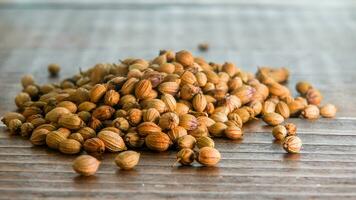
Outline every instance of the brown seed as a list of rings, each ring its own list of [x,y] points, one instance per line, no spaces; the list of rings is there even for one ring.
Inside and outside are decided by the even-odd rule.
[[[167,57],[165,55],[161,55],[157,57],[151,62],[154,64],[158,64],[159,65],[163,64],[167,62]]]
[[[100,100],[105,94],[107,90],[106,86],[102,84],[98,84],[94,86],[90,91],[90,98],[91,102],[92,102],[96,103],[100,101]]]
[[[144,138],[141,138],[139,134],[134,132],[129,132],[131,133],[127,133],[124,137],[124,138],[126,145],[127,145],[132,148],[141,148],[144,144]]]
[[[98,134],[98,138],[102,140],[104,142],[106,149],[107,150],[111,152],[116,152],[123,151],[127,149],[125,144],[123,140],[118,134],[111,131],[100,131]]]
[[[179,116],[186,114],[188,114],[190,108],[185,104],[183,103],[179,103],[179,101],[176,105],[176,108],[175,113]]]
[[[23,123],[24,123],[26,119],[25,118],[22,114],[14,112],[9,112],[5,114],[1,120],[7,127],[9,123],[12,119],[17,119],[21,121]]]
[[[297,130],[297,126],[295,124],[291,123],[287,123],[284,125],[287,131],[287,135],[290,136],[292,135],[296,135]]]
[[[57,149],[59,148],[59,144],[63,141],[67,139],[67,138],[70,134],[70,132],[64,131],[52,131],[48,133],[46,137],[46,142],[47,146],[53,149]]]
[[[152,122],[144,122],[137,126],[137,129],[138,133],[141,137],[145,137],[150,134],[154,133],[158,133],[162,131],[161,127],[160,127],[154,123]]]
[[[306,96],[307,91],[312,88],[312,85],[309,83],[305,81],[301,81],[296,84],[296,89],[300,94],[304,96],[305,94]]]
[[[96,137],[96,133],[95,130],[89,127],[84,127],[80,129],[77,132],[81,134],[84,139],[85,140],[95,137]]]
[[[198,138],[202,136],[208,136],[209,134],[208,128],[203,124],[204,125],[199,125],[196,129],[192,130],[190,130],[189,129],[188,134],[196,138]]]
[[[168,94],[162,94],[161,99],[165,104],[168,109],[168,111],[173,112],[176,110],[176,104],[177,104],[175,99],[172,95]]]
[[[63,127],[73,130],[77,130],[83,127],[84,126],[84,122],[82,120],[78,115],[72,114],[64,114],[60,116],[58,120],[58,124]]]
[[[38,87],[33,85],[30,85],[26,87],[23,91],[30,95],[31,98],[37,98],[38,96],[39,91]]]
[[[209,127],[214,124],[215,124],[215,121],[208,117],[204,116],[199,116],[197,117],[198,123],[199,125],[203,125],[207,127]]]
[[[97,138],[90,138],[92,139],[88,139],[85,141],[83,146],[85,151],[89,154],[99,155],[105,152],[105,145],[103,141],[101,139]]]
[[[96,108],[97,105],[94,103],[87,101],[86,101],[82,103],[78,106],[78,111],[87,111],[89,112]]]
[[[186,84],[182,86],[180,92],[180,98],[184,100],[191,100],[194,96],[194,95],[199,93],[201,90],[200,88],[190,84]]]
[[[203,112],[205,109],[207,105],[207,101],[205,97],[202,93],[199,93],[195,95],[192,102],[194,109],[199,112]]]
[[[160,113],[156,110],[158,109],[152,108],[150,108],[144,111],[143,112],[143,121],[148,122],[157,122],[160,116]]]
[[[220,80],[219,76],[213,71],[211,70],[207,70],[203,72],[206,74],[208,81],[209,82],[213,83],[214,84],[218,84]]]
[[[216,122],[216,123],[208,128],[210,134],[214,137],[222,137],[224,136],[224,132],[227,127],[228,126],[221,122]]]
[[[93,111],[92,116],[100,120],[106,120],[110,119],[115,112],[115,109],[110,106],[104,105],[101,106],[97,108]]]
[[[87,123],[91,120],[92,116],[91,116],[90,112],[86,111],[80,111],[82,112],[78,112],[77,115],[86,123]]]
[[[240,139],[242,138],[243,134],[242,129],[237,126],[227,126],[227,127],[224,132],[225,132],[225,136],[228,138],[233,140]]]
[[[111,90],[107,91],[104,97],[104,103],[109,106],[114,106],[119,103],[120,98],[120,94],[114,90]]]
[[[55,108],[46,114],[45,119],[51,122],[57,123],[59,119],[62,115],[72,113],[69,110],[63,107],[58,107],[56,108]]]
[[[243,85],[243,83],[240,77],[235,77],[231,79],[228,81],[228,86],[230,91],[233,91],[239,88]]]
[[[154,133],[147,135],[147,137],[145,139],[145,143],[148,149],[149,148],[151,150],[161,152],[166,151],[169,147],[171,143],[171,141],[167,134],[161,132],[159,133]]]
[[[244,123],[245,123],[250,120],[253,116],[253,109],[249,107],[243,106],[245,107],[240,108],[235,110],[234,113],[238,114],[243,124]]]
[[[194,152],[192,149],[188,148],[184,148],[182,149],[178,152],[176,158],[177,156],[177,162],[178,162],[183,165],[189,165],[194,162],[195,157]]]
[[[189,135],[185,135],[183,136],[178,138],[177,143],[178,150],[179,149],[187,148],[194,149],[196,143],[196,139],[193,136]]]
[[[280,124],[283,123],[284,119],[280,114],[276,113],[268,113],[263,116],[263,121],[267,123],[268,125],[275,126]]]
[[[138,99],[144,99],[148,97],[152,91],[152,85],[150,81],[148,80],[142,80],[138,82],[135,88],[135,94]]]
[[[247,103],[251,101],[253,96],[256,91],[256,89],[252,87],[247,85],[244,85],[240,87],[233,91],[232,92],[233,95],[237,96],[240,100],[241,101],[242,105]]]
[[[206,166],[214,166],[220,161],[221,157],[220,153],[217,149],[210,147],[204,147],[200,149],[199,150],[198,154],[196,157],[198,162],[203,165]]]
[[[225,62],[222,67],[222,71],[226,72],[230,77],[234,77],[234,76],[238,71],[239,73],[239,70],[233,63],[229,62]]]
[[[191,53],[185,50],[183,50],[176,53],[176,61],[180,63],[181,64],[186,67],[191,66],[194,64],[194,58]]]
[[[285,86],[281,84],[280,84],[277,82],[274,82],[267,84],[267,86],[271,95],[277,96],[280,97],[289,96],[290,94],[290,93],[289,89]]]
[[[81,143],[73,139],[66,139],[60,142],[58,147],[59,151],[65,154],[76,154],[80,152],[81,148]]]
[[[135,126],[136,126],[140,123],[142,119],[142,115],[143,115],[141,110],[139,109],[133,108],[128,111],[128,114],[127,119],[130,124],[130,125]]]
[[[130,94],[134,92],[136,84],[140,81],[136,78],[129,78],[123,85],[120,90],[121,94],[126,95]]]
[[[299,153],[301,149],[302,145],[302,142],[299,137],[295,136],[289,136],[285,138],[283,142],[283,148],[289,153]]]
[[[140,156],[140,154],[134,151],[126,151],[119,153],[115,158],[115,162],[118,167],[124,170],[129,170],[133,168],[138,164]]]
[[[175,65],[170,63],[162,63],[162,65],[161,63],[157,69],[157,71],[162,72],[169,74],[172,74],[175,70]]]
[[[308,90],[306,94],[306,98],[309,104],[318,105],[320,104],[323,98],[322,95],[319,90],[315,89],[316,88],[312,88]]]
[[[201,72],[197,72],[195,75],[197,82],[197,83],[200,87],[204,87],[207,83],[207,77],[205,73]]]
[[[189,130],[193,130],[197,128],[199,124],[197,118],[192,115],[188,114],[184,114],[180,116],[179,117],[179,126],[183,127],[184,128],[189,131]]]
[[[170,94],[174,96],[177,94],[180,88],[178,83],[176,82],[165,82],[161,83],[158,87],[158,89],[161,93],[165,93]]]
[[[43,124],[39,126],[34,129],[34,130],[45,129],[49,131],[53,131],[57,129],[57,127],[52,124]]]
[[[215,145],[214,140],[207,136],[202,136],[198,138],[196,144],[199,149],[203,148],[204,147],[210,147],[214,148]]]
[[[287,130],[284,126],[280,125],[275,126],[272,130],[272,133],[275,139],[278,140],[284,140],[284,139],[287,135]]]
[[[103,131],[110,131],[115,133],[121,136],[121,137],[125,135],[124,134],[120,129],[110,126],[106,127],[100,130]]]
[[[31,98],[29,94],[27,93],[22,92],[18,94],[15,98],[15,104],[16,104],[18,108],[22,108],[25,104],[26,103],[31,101]]]
[[[320,115],[320,113],[319,108],[315,105],[309,105],[301,112],[303,113],[301,113],[304,118],[309,119],[318,119]]]
[[[327,118],[331,118],[335,117],[337,110],[336,106],[332,104],[327,104],[325,105],[320,108],[320,112],[321,116]]]
[[[195,85],[197,82],[195,75],[191,72],[187,70],[185,71],[184,71],[180,78],[181,78],[181,85],[190,84]]]
[[[13,119],[9,122],[8,127],[8,128],[11,134],[16,134],[20,133],[21,129],[22,123],[19,119]]]
[[[210,50],[209,49],[209,44],[207,43],[201,43],[198,45],[198,49],[203,52]]]
[[[32,75],[25,75],[21,78],[21,82],[24,89],[25,88],[30,85],[34,85],[35,83],[34,79]]]
[[[285,102],[281,101],[277,103],[275,111],[277,113],[284,117],[285,119],[289,118],[290,114],[290,111],[288,106]]]
[[[84,144],[84,140],[83,136],[79,133],[73,133],[69,135],[68,139],[73,139],[77,141],[82,144]]]
[[[306,106],[303,102],[294,100],[295,101],[290,102],[288,105],[290,111],[290,115],[293,116],[295,116],[299,114]]]
[[[75,159],[72,166],[74,171],[83,176],[90,176],[95,174],[99,167],[100,163],[96,158],[88,155],[81,155]]]
[[[221,112],[217,112],[217,110],[214,111],[216,112],[209,117],[214,120],[216,122],[224,122],[228,121],[228,117],[227,117],[226,113]],[[224,108],[226,108],[225,106]]]
[[[149,99],[151,100],[147,100],[141,103],[144,105],[142,105],[145,109],[154,108],[160,113],[166,112],[167,108],[165,104],[162,100],[158,99]]]
[[[33,115],[42,114],[42,112],[41,108],[40,108],[33,106],[29,106],[31,107],[26,107],[23,112],[22,115],[26,118],[27,118]]]
[[[48,130],[44,129],[38,129],[34,131],[33,132],[30,138],[30,142],[34,145],[42,145],[46,144],[46,137],[49,132]]]
[[[179,118],[175,113],[171,112],[167,112],[162,115],[159,121],[159,125],[163,130],[168,129],[172,129],[179,125]]]
[[[77,112],[77,108],[76,104],[72,103],[74,102],[68,101],[63,101],[59,103],[58,102],[57,107],[63,107],[70,111],[71,113],[75,113]]]
[[[53,64],[49,64],[48,67],[48,71],[50,75],[50,76],[54,77],[58,76],[58,72],[59,73],[61,68],[59,68],[61,67],[57,64],[51,63]]]
[[[112,122],[114,126],[115,127],[121,130],[122,131],[127,131],[130,127],[129,123],[125,118],[121,117],[117,118]]]
[[[32,123],[28,122],[24,123],[21,126],[21,131],[20,129],[21,136],[26,137],[26,138],[30,136],[32,133],[32,132],[35,128]]]
[[[171,140],[171,141],[176,142],[179,138],[184,136],[187,135],[187,130],[180,126],[177,126],[167,132],[167,134]]]

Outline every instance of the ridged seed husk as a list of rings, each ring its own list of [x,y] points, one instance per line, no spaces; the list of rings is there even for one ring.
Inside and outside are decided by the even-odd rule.
[[[125,144],[122,138],[118,134],[111,131],[103,131],[99,132],[97,137],[103,141],[105,145],[106,150],[110,152],[116,152],[123,151],[127,149]]]
[[[145,137],[150,134],[155,133],[160,133],[162,131],[161,127],[152,122],[144,122],[139,125],[138,125],[137,129],[138,133],[141,137]]]
[[[65,154],[76,154],[80,152],[81,150],[81,143],[76,140],[72,139],[66,139],[60,142],[58,147],[59,151]]]
[[[120,168],[124,170],[129,170],[133,168],[138,164],[140,156],[140,154],[134,151],[125,151],[120,153],[116,156],[115,161],[116,165]]]
[[[177,160],[180,164],[185,165],[189,165],[194,162],[195,158],[195,155],[193,150],[189,148],[184,148],[182,149],[178,152],[176,158],[177,156]]]
[[[100,163],[96,158],[88,155],[81,155],[75,159],[72,166],[75,171],[79,174],[85,176],[90,176],[95,174],[99,167]]]
[[[161,132],[159,133],[154,133],[147,135],[147,137],[145,139],[145,143],[148,149],[149,148],[151,150],[161,152],[166,151],[169,147],[171,143],[171,141],[167,134]]]
[[[221,155],[219,151],[214,148],[210,147],[204,147],[200,149],[199,148],[198,154],[196,158],[199,163],[205,166],[214,166],[220,161]]]
[[[276,113],[268,113],[263,116],[263,121],[267,123],[268,125],[275,126],[280,124],[283,123],[284,119],[280,114]]]
[[[46,137],[49,132],[47,129],[37,129],[39,130],[35,130],[32,134],[30,138],[31,143],[34,145],[42,145],[46,144]]]
[[[105,152],[105,145],[103,141],[101,139],[97,138],[90,138],[85,141],[83,146],[85,151],[89,154],[99,155]]]
[[[215,146],[214,140],[207,136],[202,136],[198,138],[197,137],[197,141],[196,144],[199,149],[203,148],[204,147],[210,147],[214,148]]]
[[[56,131],[52,131],[48,133],[46,137],[46,142],[47,146],[54,149],[58,149],[59,148],[59,144],[66,139],[70,134],[70,132]]]

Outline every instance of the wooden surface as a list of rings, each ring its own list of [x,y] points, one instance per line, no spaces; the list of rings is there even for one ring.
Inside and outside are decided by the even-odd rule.
[[[298,119],[288,120],[296,123],[304,146],[300,155],[286,155],[280,146],[273,141],[269,128],[257,121],[247,124],[243,141],[218,140],[217,147],[222,152],[222,160],[217,168],[191,167],[171,167],[176,155],[172,152],[157,154],[144,152],[137,168],[128,172],[118,171],[113,162],[114,155],[107,155],[95,177],[81,178],[71,171],[71,163],[75,156],[65,156],[45,148],[35,147],[20,137],[10,137],[2,124],[0,128],[0,199],[81,199],[86,198],[107,199],[356,199],[356,83],[356,9],[354,1],[292,1],[290,5],[282,1],[224,1],[220,3],[206,0],[193,3],[186,1],[172,5],[163,0],[135,3],[127,1],[84,4],[81,0],[74,4],[67,1],[48,2],[44,1],[0,1],[0,115],[15,108],[12,98],[21,90],[18,81],[23,74],[32,73],[40,83],[57,80],[49,79],[46,70],[47,63],[55,62],[63,66],[61,78],[100,62],[113,62],[128,56],[151,58],[161,49],[187,49],[212,61],[233,61],[247,71],[254,72],[259,65],[288,66],[292,74],[289,86],[293,87],[297,81],[303,79],[311,82],[324,93],[325,102],[332,102],[340,108],[335,120],[323,119],[311,122]],[[201,42],[209,42],[211,49],[206,53],[199,53],[196,45]]]

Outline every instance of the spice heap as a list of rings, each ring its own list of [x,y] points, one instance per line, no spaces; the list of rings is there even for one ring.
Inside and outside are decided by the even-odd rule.
[[[59,84],[49,83],[38,86],[31,75],[27,75],[22,78],[23,91],[16,96],[15,101],[19,112],[8,112],[2,120],[12,134],[19,134],[31,141],[35,145],[46,145],[65,154],[78,154],[84,150],[88,155],[79,156],[73,163],[74,170],[83,175],[93,175],[100,165],[99,156],[105,152],[120,152],[114,162],[121,168],[126,170],[134,167],[139,161],[140,154],[132,150],[148,150],[160,152],[170,149],[178,149],[177,161],[183,165],[189,165],[196,160],[201,164],[207,166],[217,165],[221,157],[219,151],[214,148],[214,138],[224,137],[234,140],[243,138],[242,126],[250,120],[260,118],[269,125],[273,126],[273,137],[283,141],[283,147],[287,152],[296,153],[300,151],[302,143],[296,135],[296,126],[290,123],[282,125],[286,118],[300,116],[307,119],[316,119],[321,115],[325,117],[335,117],[336,107],[330,103],[319,108],[322,98],[321,92],[306,82],[299,82],[296,87],[301,96],[294,98],[288,88],[282,84],[288,80],[289,72],[286,68],[277,68],[261,67],[255,75],[242,71],[232,63],[217,64],[212,62],[208,63],[204,59],[195,57],[190,52],[182,50],[176,53],[169,51],[160,51],[159,56],[149,61],[142,59],[128,58],[114,64],[98,64],[88,70],[63,80]],[[56,76],[60,69],[58,65],[52,64],[48,68],[51,75]]]

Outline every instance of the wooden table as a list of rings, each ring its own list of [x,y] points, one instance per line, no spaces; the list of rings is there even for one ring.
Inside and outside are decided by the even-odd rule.
[[[210,0],[188,1],[170,3],[163,0],[137,1],[106,1],[102,3],[77,1],[73,4],[68,1],[0,1],[0,115],[15,109],[13,98],[22,89],[18,82],[21,76],[28,73],[34,74],[39,83],[58,80],[48,78],[46,67],[48,63],[54,62],[63,65],[62,78],[100,62],[115,62],[119,59],[131,56],[150,58],[157,54],[159,49],[187,49],[212,61],[233,61],[247,71],[255,72],[259,65],[288,66],[292,74],[288,85],[293,88],[297,81],[303,79],[311,82],[324,93],[325,101],[338,105],[339,111],[336,119],[321,119],[317,121],[308,121],[297,119],[287,120],[298,124],[298,133],[303,141],[303,152],[297,155],[286,154],[278,143],[273,141],[269,128],[259,121],[252,122],[246,126],[244,140],[238,141],[218,140],[217,145],[223,157],[217,168],[204,168],[195,163],[193,167],[171,167],[175,158],[174,152],[158,154],[144,152],[137,168],[132,171],[124,172],[117,169],[113,162],[114,155],[107,155],[95,177],[81,178],[71,171],[71,163],[75,156],[68,156],[40,147],[34,147],[25,139],[8,135],[4,126],[0,127],[0,199],[80,199],[84,198],[105,199],[264,199],[356,199],[356,83],[356,4],[351,1],[291,1],[287,3],[281,0],[259,1],[233,1],[225,0],[217,3]],[[197,43],[208,42],[211,48],[207,53],[197,52]]]

